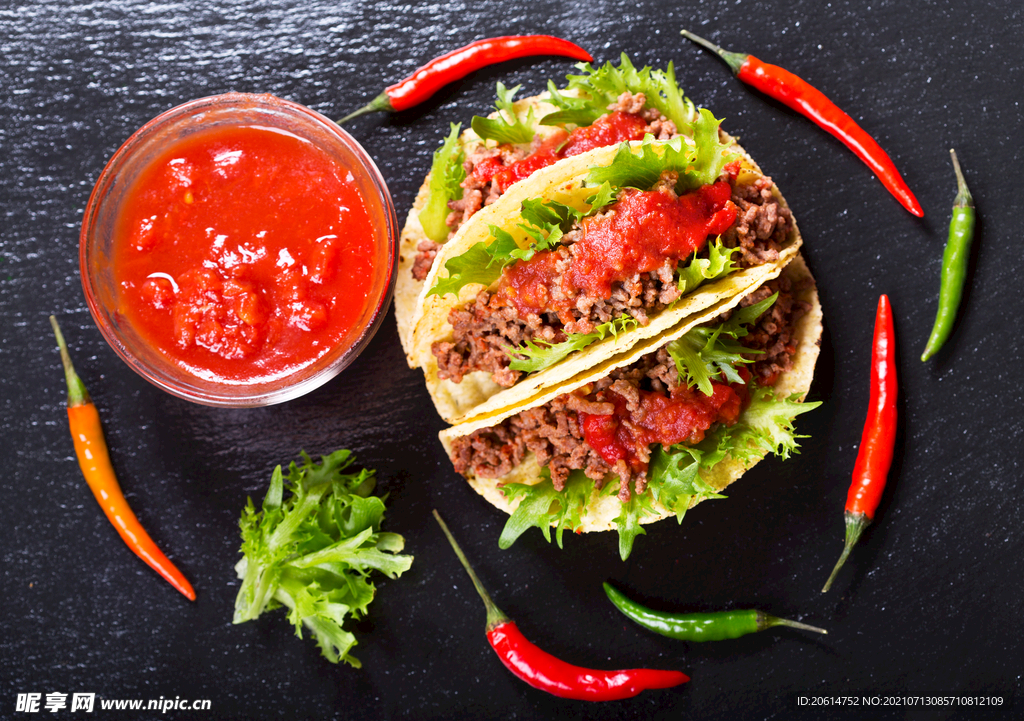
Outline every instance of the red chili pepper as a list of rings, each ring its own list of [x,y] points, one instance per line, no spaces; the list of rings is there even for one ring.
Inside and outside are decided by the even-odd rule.
[[[778,66],[766,63],[751,55],[726,51],[720,47],[684,29],[682,35],[718,54],[730,67],[739,79],[809,118],[842,142],[870,167],[882,183],[907,210],[918,217],[923,217],[923,209],[889,157],[876,141],[849,116],[822,93],[801,78]]]
[[[890,304],[886,294],[879,298],[874,331],[869,409],[853,474],[844,514],[846,529],[845,547],[822,592],[828,591],[834,579],[864,530],[872,521],[883,492],[893,455],[897,422],[896,404],[898,392],[895,362],[895,337]]]
[[[195,592],[187,579],[161,551],[142,527],[124,497],[111,464],[98,413],[84,385],[74,370],[65,342],[55,318],[49,316],[60,350],[68,387],[67,412],[77,458],[86,481],[108,519],[131,550],[187,598],[195,600]]]
[[[669,688],[689,681],[689,677],[678,671],[635,669],[607,671],[584,668],[567,663],[540,649],[525,638],[516,626],[493,602],[482,585],[444,522],[435,509],[434,515],[470,577],[487,610],[486,634],[491,645],[503,663],[513,674],[533,687],[559,697],[597,702],[630,698],[647,689]]]
[[[339,120],[339,124],[366,113],[377,111],[393,112],[405,110],[425,101],[445,85],[460,79],[472,72],[486,66],[509,60],[538,55],[552,55],[563,56],[589,62],[593,57],[580,47],[568,41],[548,35],[526,35],[522,36],[506,36],[479,40],[435,59],[420,68],[407,78],[388,87],[370,103]]]

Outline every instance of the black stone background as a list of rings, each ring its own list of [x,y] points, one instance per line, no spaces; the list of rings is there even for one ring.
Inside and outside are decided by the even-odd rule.
[[[1018,501],[1021,467],[1021,199],[1022,9],[1020,3],[773,0],[409,3],[103,0],[95,2],[6,2],[0,10],[0,410],[3,496],[0,500],[0,718],[15,718],[16,693],[91,692],[111,699],[211,699],[212,711],[163,718],[241,719],[642,718],[765,719],[986,718],[1019,716],[1024,514]],[[672,59],[687,94],[716,113],[782,188],[798,217],[826,314],[824,348],[811,396],[823,405],[800,420],[804,452],[787,462],[765,461],[728,491],[729,500],[703,503],[679,526],[669,520],[648,528],[628,562],[618,560],[615,534],[568,537],[562,551],[533,530],[504,552],[496,544],[504,519],[453,472],[435,436],[442,427],[416,374],[405,366],[391,315],[361,358],[338,378],[304,398],[261,410],[220,410],[194,405],[165,394],[130,371],[104,342],[85,307],[76,246],[83,208],[105,161],[138,126],[179,102],[226,91],[271,92],[337,118],[437,54],[481,37],[512,33],[555,33],[582,44],[602,63],[623,52],[660,68]],[[381,580],[369,617],[354,626],[363,670],[329,664],[277,614],[238,627],[231,624],[239,541],[236,525],[247,495],[261,499],[275,464],[345,446],[379,473],[381,490],[390,494],[386,529],[403,534],[416,563],[401,580]],[[503,669],[483,639],[484,611],[432,518],[440,507],[496,600],[532,640],[567,661],[598,667],[652,666],[684,669],[694,679],[684,687],[599,706],[559,700],[527,687]],[[488,112],[496,80],[534,93],[572,69],[569,61],[549,58],[514,62],[476,72],[412,112],[359,118],[349,126],[381,167],[403,219],[448,123]],[[896,459],[877,519],[829,595],[819,591],[841,549],[843,507],[867,403],[869,347],[876,299],[887,292],[895,308],[902,399]],[[46,317],[58,314],[80,372],[98,403],[121,484],[146,528],[194,583],[199,599],[190,604],[128,551],[100,513],[75,464],[64,411],[64,382]],[[736,81],[718,59],[679,37],[681,27],[788,68],[818,86],[873,134],[892,157],[927,210],[922,221],[905,212],[851,153],[808,121]],[[650,635],[616,614],[600,588],[607,578],[646,604],[667,610],[755,607],[828,627],[827,638],[783,629],[705,646]],[[957,147],[981,217],[965,306],[948,347],[931,363],[918,361],[935,313],[940,260],[956,184],[947,149]],[[1003,709],[931,706],[892,708],[799,706],[799,697],[908,697],[1001,695]]]

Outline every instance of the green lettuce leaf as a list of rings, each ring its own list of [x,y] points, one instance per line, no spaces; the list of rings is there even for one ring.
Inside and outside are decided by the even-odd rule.
[[[507,90],[503,83],[497,82],[497,99],[495,104],[498,111],[497,117],[492,119],[474,115],[471,122],[471,126],[478,136],[485,140],[494,140],[499,143],[523,144],[532,142],[535,132],[536,123],[532,106],[525,120],[518,117],[514,111],[513,98],[521,87],[519,85]]]
[[[450,131],[441,148],[434,152],[430,175],[430,180],[427,201],[418,216],[426,236],[435,242],[442,243],[448,238],[449,230],[446,221],[449,211],[448,202],[462,198],[461,182],[465,179],[465,170],[463,166],[464,153],[458,139],[461,124],[450,124]]]
[[[678,445],[667,449],[659,445],[652,453],[648,473],[648,484],[654,498],[667,510],[675,514],[680,524],[693,500],[716,499],[725,498],[704,480],[699,472],[702,468],[708,470],[723,459],[713,457],[696,447]]]
[[[552,80],[549,80],[547,85],[551,103],[561,109],[555,112],[547,114],[541,120],[539,124],[549,126],[563,126],[567,125],[584,126],[589,126],[600,117],[608,113],[607,104],[601,106],[600,101],[588,96],[580,97],[569,95],[563,95]]]
[[[666,71],[652,70],[649,66],[638,70],[623,52],[618,68],[609,62],[595,69],[588,62],[576,65],[583,75],[568,75],[566,89],[581,94],[581,98],[563,94],[549,82],[552,103],[561,110],[543,117],[541,123],[545,125],[562,125],[566,124],[587,125],[608,112],[607,107],[617,101],[622,92],[645,93],[647,106],[656,108],[674,123],[681,134],[691,135],[695,112],[693,104],[683,93],[676,81],[673,63],[669,63]]]
[[[368,575],[377,570],[394,579],[410,568],[413,557],[399,554],[405,543],[400,535],[379,531],[384,512],[384,499],[371,495],[376,482],[372,471],[345,472],[354,461],[351,452],[343,449],[323,457],[317,465],[303,452],[301,465],[291,463],[286,477],[279,465],[273,472],[269,490],[258,512],[250,497],[240,519],[243,557],[235,567],[242,582],[235,602],[234,624],[258,618],[261,614],[284,606],[300,638],[304,629],[312,633],[324,656],[334,663],[342,661],[359,668],[360,663],[350,652],[357,639],[342,626],[348,616],[363,617],[376,592]]]
[[[525,222],[516,225],[525,232],[532,242],[525,248],[521,248],[509,232],[495,225],[489,225],[489,231],[493,241],[482,241],[473,245],[465,252],[446,261],[445,267],[449,274],[447,278],[441,278],[427,294],[442,296],[449,293],[457,294],[466,284],[475,283],[489,285],[499,278],[503,269],[516,261],[528,261],[539,251],[548,250],[556,246],[564,233],[585,216],[614,200],[614,192],[608,185],[602,185],[587,199],[591,206],[584,212],[553,200],[527,199],[521,205],[521,217]]]
[[[748,349],[738,340],[749,334],[746,326],[753,322],[773,304],[778,297],[777,293],[757,303],[734,311],[727,322],[714,326],[703,325],[692,328],[682,337],[669,343],[666,349],[675,362],[678,371],[689,387],[697,386],[702,393],[709,396],[713,394],[712,379],[722,379],[730,383],[739,383],[743,382],[738,370],[738,365],[753,362],[742,356],[762,352]]]
[[[739,248],[725,248],[720,237],[708,244],[709,254],[707,258],[697,258],[696,254],[688,265],[677,267],[678,279],[678,286],[682,294],[690,293],[706,281],[724,276],[734,271],[737,267],[732,259],[733,254],[739,252]]]
[[[641,524],[644,519],[659,515],[653,505],[653,498],[651,493],[638,494],[634,492],[628,501],[620,505],[620,513],[614,520],[618,534],[620,558],[624,561],[630,556],[637,535],[646,535],[646,532]]]
[[[563,235],[584,215],[580,211],[556,201],[535,198],[522,201],[520,214],[525,223],[516,224],[532,240],[528,248],[512,251],[511,256],[514,260],[528,261],[538,252],[555,248]]]
[[[701,108],[695,124],[693,137],[696,149],[692,163],[686,174],[685,185],[691,189],[715,182],[721,175],[726,164],[741,157],[728,145],[719,140],[719,127],[722,121],[715,118],[710,111]]]
[[[607,166],[592,168],[587,177],[587,183],[593,185],[606,183],[615,188],[629,187],[644,190],[651,188],[665,171],[674,170],[682,175],[692,162],[695,156],[695,148],[681,136],[668,141],[657,141],[650,135],[646,135],[637,155],[628,143],[621,143],[611,163]]]
[[[527,340],[524,346],[510,346],[505,349],[511,360],[509,367],[514,370],[532,373],[548,368],[569,355],[611,335],[617,337],[618,333],[637,327],[638,321],[631,316],[625,315],[597,326],[593,332],[586,334],[568,334],[565,341],[553,344],[542,339],[536,340]]]
[[[614,203],[617,198],[618,189],[612,188],[610,184],[606,182],[600,185],[595,194],[586,198],[586,202],[590,205],[587,215],[591,215],[608,205]]]
[[[807,437],[795,434],[794,422],[796,417],[819,406],[821,402],[800,402],[796,395],[785,398],[776,397],[770,388],[751,384],[751,399],[748,408],[743,412],[735,425],[724,429],[721,440],[722,445],[728,444],[732,456],[744,462],[760,458],[769,453],[784,459],[799,451],[797,439]]]
[[[562,535],[565,530],[576,531],[581,525],[583,512],[594,490],[594,482],[578,469],[570,474],[562,491],[556,491],[551,480],[549,469],[545,467],[541,470],[540,481],[534,485],[510,483],[502,487],[502,491],[511,502],[520,498],[520,503],[507,521],[499,539],[499,547],[506,550],[530,527],[539,527],[546,541],[551,542],[551,527],[555,528],[557,545],[562,549]]]
[[[463,253],[450,259],[444,265],[449,274],[447,278],[441,278],[427,294],[442,296],[449,293],[457,294],[466,284],[477,283],[489,285],[500,277],[502,269],[514,260],[512,253],[520,250],[512,236],[504,230],[492,225],[490,229],[494,242],[483,241],[476,243]]]
[[[680,194],[717,181],[727,163],[739,157],[729,146],[719,141],[718,134],[719,121],[707,110],[701,108],[696,128],[700,131],[693,140],[681,136],[665,141],[658,141],[648,134],[638,149],[632,148],[629,143],[621,143],[611,163],[607,166],[593,168],[587,176],[587,184],[609,183],[614,188],[628,187],[646,190],[652,187],[665,171],[673,171],[679,174],[675,189]]]

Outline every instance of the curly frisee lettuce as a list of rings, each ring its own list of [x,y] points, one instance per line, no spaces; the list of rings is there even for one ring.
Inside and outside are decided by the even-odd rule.
[[[548,86],[551,102],[561,110],[545,116],[540,123],[547,125],[589,125],[608,112],[608,106],[615,103],[623,92],[643,93],[649,106],[657,108],[661,113],[674,122],[680,132],[690,135],[695,113],[694,105],[683,93],[676,81],[673,64],[669,63],[665,72],[647,67],[638,70],[623,52],[618,68],[610,62],[596,69],[587,62],[575,66],[584,74],[567,76],[567,94],[563,95],[550,80]]]
[[[255,619],[263,613],[285,606],[300,638],[304,627],[313,634],[324,656],[333,663],[343,661],[357,668],[362,665],[350,652],[357,642],[352,633],[342,628],[347,616],[363,617],[377,590],[369,578],[374,570],[394,579],[409,569],[414,557],[400,554],[405,544],[401,535],[379,531],[385,508],[383,498],[371,495],[376,483],[373,470],[346,471],[354,461],[350,451],[342,449],[321,458],[317,465],[303,451],[301,466],[292,461],[286,475],[276,466],[260,511],[249,498],[240,521],[243,557],[235,567],[242,582],[235,603],[234,624]]]
[[[520,84],[508,90],[503,83],[497,82],[497,99],[495,105],[497,112],[495,118],[487,118],[479,116],[473,116],[471,123],[471,127],[482,140],[494,140],[500,144],[526,144],[532,141],[536,132],[535,128],[536,124],[532,107],[529,110],[526,118],[522,119],[517,116],[514,106],[513,99],[521,87]]]

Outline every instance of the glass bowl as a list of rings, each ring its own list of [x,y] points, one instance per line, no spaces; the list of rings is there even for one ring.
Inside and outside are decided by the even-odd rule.
[[[93,317],[106,341],[135,372],[162,389],[186,400],[212,406],[243,407],[265,406],[290,400],[323,385],[350,364],[368,344],[385,316],[393,290],[397,256],[397,219],[389,191],[377,167],[358,142],[331,120],[301,105],[269,95],[230,93],[194,100],[163,113],[140,128],[116,152],[101,173],[86,207],[80,238],[80,267],[85,297]],[[328,155],[356,189],[364,203],[373,234],[369,262],[372,275],[363,305],[342,337],[306,365],[252,380],[220,377],[215,373],[202,373],[176,361],[136,328],[123,310],[115,270],[118,221],[136,180],[169,147],[200,133],[235,126],[253,127],[293,136],[310,143]],[[179,286],[169,279],[176,293]]]

